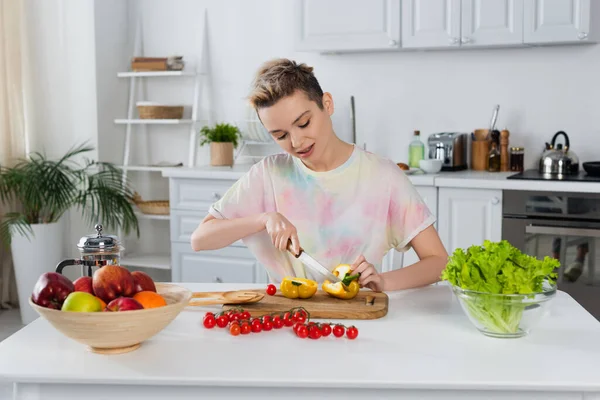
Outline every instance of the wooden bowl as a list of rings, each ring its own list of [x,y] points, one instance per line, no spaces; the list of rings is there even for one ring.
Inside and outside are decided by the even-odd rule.
[[[29,304],[56,329],[66,336],[87,346],[89,350],[103,354],[117,354],[132,351],[138,348],[142,342],[154,336],[172,322],[175,318],[188,304],[192,294],[189,290],[179,286],[170,284],[156,283],[157,292],[165,298],[167,305],[162,307],[140,310],[113,312],[67,312],[38,306],[29,299]]]

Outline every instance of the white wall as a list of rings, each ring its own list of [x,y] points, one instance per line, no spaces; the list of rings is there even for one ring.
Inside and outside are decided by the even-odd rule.
[[[358,143],[367,142],[367,148],[397,161],[407,161],[407,149],[413,130],[419,129],[424,137],[435,132],[455,130],[470,132],[474,129],[488,127],[494,104],[501,104],[498,126],[511,130],[511,145],[526,146],[526,164],[532,167],[546,142],[559,130],[564,130],[569,134],[573,151],[584,160],[600,159],[592,145],[600,130],[593,117],[600,103],[597,94],[600,87],[600,46],[395,53],[391,54],[379,53],[344,55],[322,55],[293,52],[292,2],[276,0],[177,1],[145,0],[139,5],[145,28],[144,41],[145,55],[183,54],[188,62],[199,55],[198,32],[202,27],[204,9],[208,12],[209,49],[213,90],[211,106],[218,119],[236,123],[244,118],[244,99],[255,71],[262,62],[273,57],[290,57],[313,66],[324,89],[332,93],[337,106],[334,121],[338,135],[350,141],[349,99],[352,94],[356,99]],[[162,133],[157,129],[155,143],[150,152],[157,161],[164,159],[175,160],[187,151],[185,133]],[[148,92],[153,100],[186,98],[189,93],[175,81],[156,85]],[[202,149],[200,163],[208,163],[207,151]]]

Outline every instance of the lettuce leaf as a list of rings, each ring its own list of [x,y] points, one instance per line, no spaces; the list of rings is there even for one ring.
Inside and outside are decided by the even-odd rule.
[[[459,248],[450,256],[446,267],[442,273],[441,279],[449,282],[453,285],[464,289],[496,294],[529,294],[542,291],[542,286],[545,279],[553,285],[557,276],[556,270],[560,265],[559,261],[547,256],[541,260],[523,253],[507,241],[493,242],[486,240],[482,246],[474,245],[465,250]]]

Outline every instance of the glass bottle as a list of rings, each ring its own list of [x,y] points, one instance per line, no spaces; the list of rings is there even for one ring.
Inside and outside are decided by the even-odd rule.
[[[501,167],[501,155],[496,141],[492,140],[491,144],[491,148],[488,157],[489,163],[489,169],[488,167],[489,172],[499,172]]]
[[[419,165],[420,160],[424,159],[424,148],[425,148],[424,144],[421,140],[420,135],[420,131],[415,130],[413,135],[413,139],[409,145],[409,167],[414,168],[420,168],[420,163]]]

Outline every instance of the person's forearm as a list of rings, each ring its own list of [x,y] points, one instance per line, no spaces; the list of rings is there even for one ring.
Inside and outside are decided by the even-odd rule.
[[[223,248],[245,237],[265,229],[264,214],[256,214],[258,215],[234,219],[212,219],[199,225],[193,233],[191,239],[191,246],[194,251],[211,250]]]
[[[447,257],[437,256],[429,256],[409,266],[396,270],[388,272],[382,274],[384,291],[390,291],[407,289],[425,286],[439,281],[441,274],[447,263]]]

